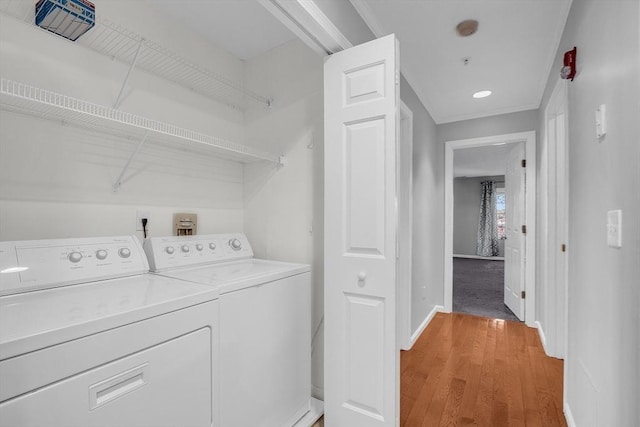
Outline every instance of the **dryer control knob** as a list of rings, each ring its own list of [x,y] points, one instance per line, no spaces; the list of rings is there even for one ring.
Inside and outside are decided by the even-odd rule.
[[[212,242],[213,243],[209,243],[209,247],[211,250],[215,250],[216,248],[216,244]]]
[[[235,238],[234,238],[230,240],[229,241],[229,246],[234,250],[240,250],[242,247],[241,241],[239,239]]]
[[[181,251],[184,253],[188,253],[190,250],[189,246],[187,245],[182,245],[181,247]]]
[[[78,263],[82,258],[82,254],[79,252],[71,252],[68,256],[69,261],[73,263]]]
[[[131,253],[130,249],[125,247],[126,248],[121,248],[118,252],[119,256],[123,258],[129,258],[131,254]]]
[[[169,246],[165,248],[165,252],[170,255],[172,255],[173,254],[175,250],[174,247],[170,246]]]
[[[202,251],[203,249],[203,245],[201,244],[196,244],[196,248],[198,251]]]
[[[103,260],[107,258],[108,254],[106,250],[98,250],[95,255],[98,260]]]

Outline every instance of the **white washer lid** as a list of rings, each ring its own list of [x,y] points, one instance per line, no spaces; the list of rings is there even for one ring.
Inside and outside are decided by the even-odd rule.
[[[142,275],[94,282],[0,297],[0,360],[92,334],[218,298],[218,291],[208,286],[179,281],[151,274]]]
[[[226,262],[191,268],[186,268],[164,271],[158,274],[195,283],[200,283],[217,288],[220,294],[226,293],[295,275],[310,271],[310,266],[305,264],[297,264],[252,258],[238,261]]]

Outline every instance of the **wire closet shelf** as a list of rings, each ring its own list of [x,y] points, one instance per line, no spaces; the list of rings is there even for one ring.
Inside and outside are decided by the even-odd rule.
[[[271,99],[248,89],[244,85],[189,60],[153,41],[112,21],[98,16],[93,28],[74,42],[107,56],[178,84],[240,111],[245,111],[249,99],[268,106],[272,103]],[[32,24],[39,29],[35,24],[34,2],[21,0],[0,0],[0,12]],[[64,8],[63,0],[48,0]]]
[[[0,82],[0,104],[4,110],[14,111],[62,121],[83,127],[120,135],[137,136],[168,143],[187,143],[195,147],[211,149],[219,155],[241,162],[267,161],[278,164],[282,162],[279,156],[219,138],[122,111],[21,83],[2,78]]]

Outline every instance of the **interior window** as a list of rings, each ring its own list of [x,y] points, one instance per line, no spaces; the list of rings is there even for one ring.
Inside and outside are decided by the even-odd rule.
[[[496,188],[496,221],[497,235],[499,239],[506,239],[505,216],[506,211],[505,190],[504,188]]]

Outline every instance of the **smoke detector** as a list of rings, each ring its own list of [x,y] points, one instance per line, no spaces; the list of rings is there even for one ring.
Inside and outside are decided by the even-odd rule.
[[[478,26],[478,20],[469,19],[460,22],[456,27],[457,33],[462,37],[467,37],[472,35],[477,32]]]

